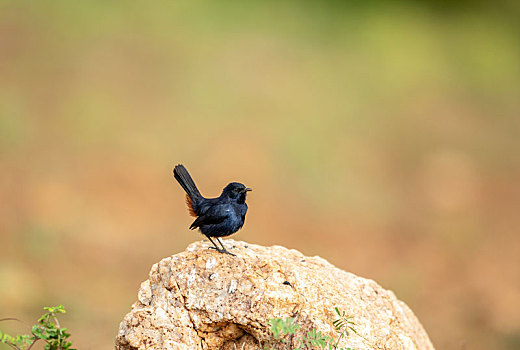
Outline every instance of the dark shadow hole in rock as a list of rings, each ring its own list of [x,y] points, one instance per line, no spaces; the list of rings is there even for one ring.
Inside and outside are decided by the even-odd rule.
[[[247,350],[251,350],[262,349],[260,342],[241,325],[233,323],[214,323],[210,324],[206,324],[200,327],[197,332],[204,344],[204,348],[211,350],[215,349],[232,350],[238,349]]]
[[[263,349],[257,339],[252,336],[252,335],[248,333],[244,333],[242,336],[234,341],[229,341],[225,342],[222,348],[224,350],[257,350]]]
[[[135,347],[128,345],[121,345],[118,347],[116,347],[116,349],[121,350],[140,350],[136,347]]]

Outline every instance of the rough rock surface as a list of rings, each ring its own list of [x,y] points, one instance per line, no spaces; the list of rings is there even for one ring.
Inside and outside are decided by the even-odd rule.
[[[425,331],[410,309],[391,292],[384,289],[375,282],[338,269],[320,257],[306,257],[297,251],[278,246],[266,247],[226,239],[226,247],[231,247],[236,257],[209,250],[209,242],[197,242],[189,246],[185,252],[163,259],[152,267],[149,279],[142,283],[137,301],[121,323],[116,342],[116,349],[123,350],[146,349],[238,349],[249,350],[267,347],[282,349],[281,344],[275,343],[269,332],[268,319],[291,317],[301,326],[299,333],[314,328],[330,336],[336,335],[332,322],[336,318],[333,307],[337,307],[353,317],[357,334],[352,332],[341,340],[339,347],[357,349],[434,349]],[[292,340],[292,348],[297,348],[298,333]]]

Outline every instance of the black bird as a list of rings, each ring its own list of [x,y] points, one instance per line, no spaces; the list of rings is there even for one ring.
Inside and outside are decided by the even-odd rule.
[[[173,172],[175,178],[186,192],[186,201],[190,215],[196,218],[189,228],[193,229],[197,228],[210,240],[214,247],[210,247],[221,253],[225,253],[236,256],[228,251],[227,251],[219,237],[223,237],[228,236],[238,231],[244,225],[245,217],[248,207],[245,202],[247,192],[253,190],[240,183],[234,182],[229,183],[223,190],[221,195],[216,198],[205,198],[201,195],[187,169],[181,164],[175,166]],[[215,237],[222,247],[222,249],[217,246],[211,237]]]

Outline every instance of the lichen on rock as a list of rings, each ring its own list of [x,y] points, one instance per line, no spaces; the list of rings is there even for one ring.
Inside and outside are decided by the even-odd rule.
[[[152,267],[148,281],[142,282],[137,301],[121,323],[116,342],[116,350],[150,349],[241,349],[245,350],[262,349],[266,346],[277,349],[281,345],[275,343],[269,331],[268,319],[293,317],[300,326],[300,333],[314,328],[326,335],[336,335],[332,323],[335,318],[334,308],[337,307],[353,317],[356,331],[341,339],[340,347],[358,349],[434,349],[425,331],[411,310],[390,291],[385,290],[375,282],[338,269],[320,257],[306,257],[297,251],[278,246],[265,247],[227,239],[226,246],[232,247],[235,257],[208,249],[209,243],[200,241],[192,244],[183,252],[164,259]],[[297,333],[290,344],[296,348]]]

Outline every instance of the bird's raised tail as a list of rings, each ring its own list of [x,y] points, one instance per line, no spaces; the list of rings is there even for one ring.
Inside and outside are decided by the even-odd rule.
[[[186,203],[188,207],[188,210],[191,216],[196,217],[197,215],[194,206],[194,202],[197,203],[202,197],[194,182],[186,168],[181,164],[175,166],[173,172],[175,178],[186,192]]]
[[[202,197],[199,191],[189,173],[185,167],[181,164],[175,166],[173,172],[175,178],[186,192],[188,196],[189,196],[191,200],[197,200]]]

